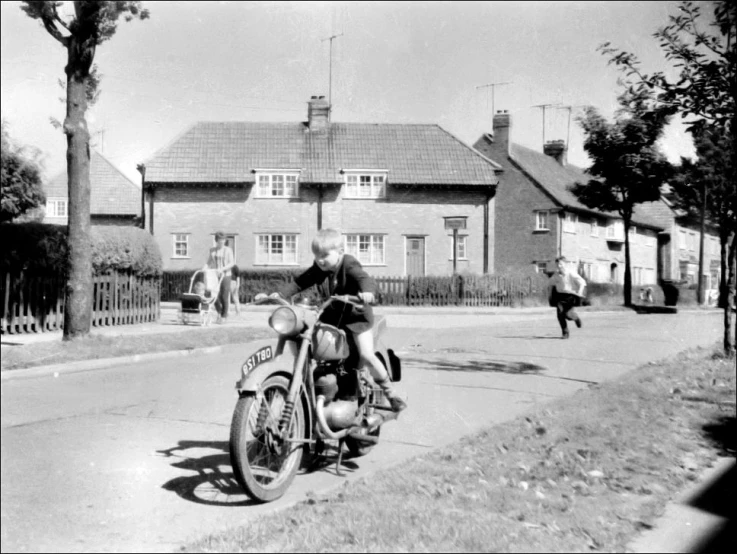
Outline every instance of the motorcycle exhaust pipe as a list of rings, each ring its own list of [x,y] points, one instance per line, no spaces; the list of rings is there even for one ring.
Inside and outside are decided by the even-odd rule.
[[[377,444],[379,440],[379,438],[375,436],[354,432],[352,433],[347,433],[347,437],[353,438],[355,440],[364,442],[368,443]]]

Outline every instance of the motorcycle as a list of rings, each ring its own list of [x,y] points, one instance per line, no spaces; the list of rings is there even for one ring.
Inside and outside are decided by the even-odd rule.
[[[292,304],[281,298],[258,299],[254,304],[279,303],[269,317],[269,325],[279,335],[275,346],[264,346],[249,356],[241,367],[241,378],[235,383],[239,396],[232,418],[230,436],[230,458],[235,477],[250,497],[259,502],[271,502],[283,496],[306,461],[320,459],[329,445],[337,448],[336,474],[342,475],[340,468],[345,446],[353,457],[364,456],[378,443],[381,425],[397,418],[382,390],[373,381],[367,369],[358,367],[359,357],[351,335],[334,324],[334,314],[363,305],[359,296],[332,296],[319,307],[306,301]],[[401,361],[392,349],[385,347],[386,320],[378,315],[373,328],[375,351],[393,382],[401,380]]]

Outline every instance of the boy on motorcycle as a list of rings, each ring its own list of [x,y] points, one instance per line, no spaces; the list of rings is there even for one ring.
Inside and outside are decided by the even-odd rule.
[[[375,354],[372,330],[374,322],[373,310],[370,304],[374,301],[376,290],[375,280],[365,272],[359,261],[352,256],[344,253],[343,238],[336,229],[323,229],[318,232],[311,245],[315,260],[312,266],[303,272],[277,292],[272,294],[287,298],[314,285],[322,283],[327,279],[329,295],[356,295],[365,303],[360,307],[352,305],[347,313],[333,313],[341,328],[345,328],[352,334],[358,349],[361,365],[367,366],[374,381],[382,390],[389,401],[394,412],[400,412],[407,407],[406,402],[398,396],[392,387],[388,374],[384,366]]]

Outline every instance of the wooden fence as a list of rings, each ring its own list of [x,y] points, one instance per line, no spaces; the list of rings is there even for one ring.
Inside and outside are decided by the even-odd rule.
[[[23,333],[63,330],[66,278],[61,275],[44,275],[20,273],[0,273],[0,297],[2,318],[1,327],[3,333]],[[140,323],[159,320],[160,314],[161,280],[157,277],[141,277],[119,271],[93,276],[93,302],[91,323],[95,327]]]
[[[534,299],[547,305],[546,289],[547,279],[529,276],[481,275],[455,275],[457,276],[397,277],[375,277],[380,293],[378,300],[378,305],[427,306],[453,306],[506,307],[520,306]],[[256,292],[274,292],[283,282],[283,276],[280,280],[273,275],[265,275],[258,278],[241,279],[240,302],[251,302]],[[179,301],[182,294],[188,290],[191,274],[169,273],[165,272],[162,281],[162,301]]]

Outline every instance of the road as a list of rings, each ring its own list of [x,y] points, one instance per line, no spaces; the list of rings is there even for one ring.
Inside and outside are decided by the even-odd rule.
[[[389,342],[403,358],[404,379],[397,387],[408,399],[409,409],[382,430],[382,441],[367,457],[345,461],[346,478],[337,476],[333,466],[298,477],[285,497],[269,505],[253,505],[234,482],[228,456],[228,432],[236,395],[234,387],[241,361],[264,341],[223,348],[219,353],[182,357],[92,371],[22,375],[2,381],[2,551],[74,552],[114,552],[171,551],[202,535],[244,523],[264,513],[298,502],[310,491],[320,492],[456,440],[461,436],[509,419],[558,397],[618,376],[646,362],[662,359],[687,348],[714,344],[720,338],[721,320],[718,312],[683,312],[673,315],[638,315],[630,312],[594,313],[586,314],[583,329],[572,328],[570,340],[561,340],[554,315],[391,315]]]

